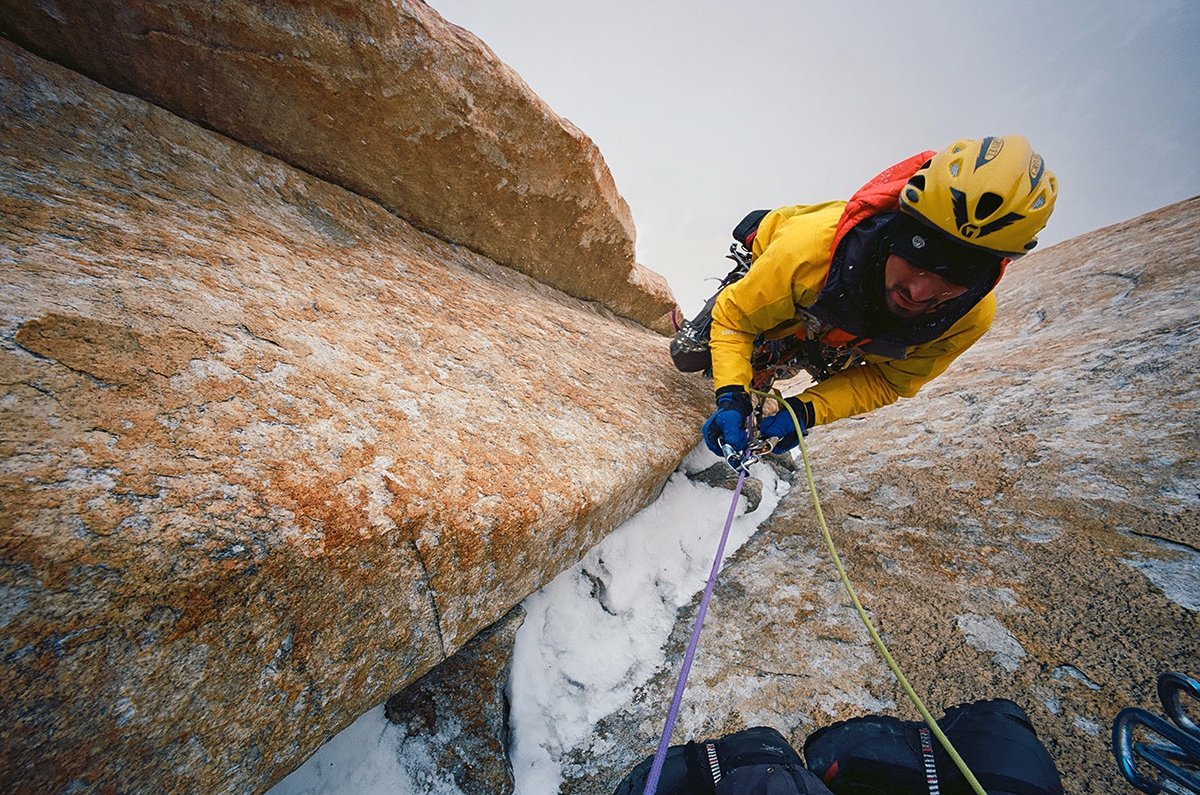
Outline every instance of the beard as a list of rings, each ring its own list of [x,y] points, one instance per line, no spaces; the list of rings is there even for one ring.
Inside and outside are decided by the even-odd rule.
[[[896,317],[907,319],[922,317],[943,303],[936,298],[923,302],[915,301],[904,287],[898,285],[894,287],[885,288],[884,300],[889,312]]]

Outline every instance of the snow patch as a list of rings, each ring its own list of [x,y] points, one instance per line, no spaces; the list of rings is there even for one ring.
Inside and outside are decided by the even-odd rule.
[[[514,738],[512,754],[516,791],[524,795],[550,795],[559,791],[563,760],[575,750],[596,749],[595,723],[622,707],[666,663],[663,648],[674,626],[677,612],[704,588],[730,507],[731,492],[688,481],[679,471],[671,477],[660,499],[625,523],[575,565],[523,603],[528,617],[516,636],[510,684],[511,722]],[[725,552],[727,560],[770,515],[787,488],[767,465],[757,464],[750,473],[763,482],[763,501],[754,513],[735,517]],[[684,462],[683,471],[701,470],[718,460],[701,446]]]
[[[510,690],[514,774],[519,795],[557,794],[562,778],[562,760],[575,749],[604,750],[602,738],[595,737],[594,724],[621,706],[666,663],[663,648],[675,624],[677,612],[704,589],[730,506],[732,492],[689,481],[685,473],[701,471],[719,460],[700,445],[669,479],[659,499],[616,529],[578,563],[524,601],[527,616],[514,644]],[[411,738],[387,721],[382,705],[363,715],[268,793],[282,795],[462,795],[449,772],[438,770],[432,752],[443,738]],[[763,499],[755,513],[735,516],[725,551],[726,561],[767,520],[788,488],[767,465],[756,464],[750,474],[763,483]]]
[[[462,795],[449,772],[439,771],[429,749],[436,746],[441,738],[435,737],[426,739],[406,738],[403,730],[386,720],[384,706],[380,705],[365,714],[323,746],[301,766],[269,791],[271,795],[420,795]]]

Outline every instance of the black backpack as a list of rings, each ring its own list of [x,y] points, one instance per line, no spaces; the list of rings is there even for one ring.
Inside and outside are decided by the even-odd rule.
[[[829,790],[804,766],[800,756],[777,730],[769,727],[753,727],[718,739],[673,746],[667,750],[655,795],[741,795],[752,792],[768,795],[829,795]],[[634,768],[618,786],[613,795],[642,795],[654,760],[652,755]]]
[[[866,716],[832,724],[808,736],[803,749],[808,768],[819,775],[834,795],[971,795],[972,791],[964,776],[922,722],[878,716]],[[988,795],[1062,795],[1063,791],[1058,771],[1022,708],[1010,700],[1000,699],[962,705],[948,709],[938,724]],[[932,787],[929,781],[931,763],[935,777]]]

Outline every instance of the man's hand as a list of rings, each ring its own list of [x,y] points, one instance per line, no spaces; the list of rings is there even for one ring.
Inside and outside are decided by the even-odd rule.
[[[772,452],[786,452],[798,444],[799,438],[791,415],[785,408],[781,408],[777,413],[763,420],[759,430],[761,438],[779,438]],[[786,400],[793,410],[801,425],[800,432],[806,435],[815,420],[815,413],[812,403],[804,401],[797,397],[793,397]]]
[[[707,447],[716,455],[724,457],[722,443],[729,445],[739,453],[745,451],[748,444],[748,437],[745,427],[746,421],[752,410],[750,398],[742,386],[726,386],[717,391],[716,398],[718,408],[703,425],[702,431]]]

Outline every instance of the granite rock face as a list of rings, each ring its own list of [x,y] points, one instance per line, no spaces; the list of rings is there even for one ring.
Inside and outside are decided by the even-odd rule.
[[[1200,675],[1200,362],[1200,324],[1194,311],[1200,290],[1200,197],[1070,241],[1015,262],[999,288],[1000,309],[994,329],[919,396],[869,414],[816,429],[807,439],[824,511],[853,584],[905,673],[935,715],[957,703],[1006,696],[1024,705],[1061,769],[1067,793],[1131,792],[1119,775],[1109,748],[1112,720],[1124,706],[1157,707],[1155,679],[1165,669]],[[920,718],[872,646],[842,587],[821,537],[802,471],[770,522],[725,565],[710,608],[673,740],[680,743],[765,723],[782,731],[798,748],[814,728],[870,711]],[[670,646],[670,667],[596,728],[604,753],[572,756],[563,793],[606,793],[655,746],[695,614],[696,603],[681,613]]]
[[[117,90],[132,94],[377,202],[426,232],[462,245],[579,298],[601,302],[617,313],[663,332],[675,300],[664,278],[635,263],[633,220],[597,147],[582,131],[555,113],[474,35],[451,24],[419,0],[303,0],[299,2],[214,3],[207,0],[180,0],[130,3],[119,0],[56,0],[52,3],[0,0],[0,30],[17,43]]]
[[[0,428],[0,713],[0,788],[7,792],[255,792],[282,778],[325,740],[457,650],[648,501],[691,446],[710,399],[706,388],[666,368],[666,341],[643,327],[421,232],[372,201],[0,42]]]

